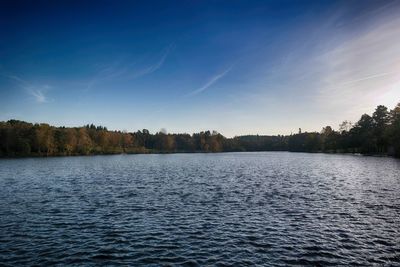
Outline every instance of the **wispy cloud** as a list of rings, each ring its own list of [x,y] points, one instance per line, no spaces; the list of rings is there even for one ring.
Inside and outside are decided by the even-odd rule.
[[[28,84],[26,81],[19,77],[15,75],[3,75],[5,76],[12,80],[13,80],[19,83],[20,84],[24,85]]]
[[[293,103],[292,108],[300,108],[317,116],[324,114],[324,119],[329,116],[333,122],[344,118],[355,120],[362,112],[370,112],[373,107],[381,103],[391,108],[400,100],[400,90],[393,88],[400,83],[400,49],[397,45],[400,41],[400,20],[396,17],[384,16],[378,20],[376,18],[366,25],[360,22],[363,27],[357,31],[343,27],[336,35],[321,33],[316,36],[317,48],[306,56],[295,54],[290,62],[279,67],[276,73],[272,73],[272,77],[265,75],[267,82],[259,89],[267,95],[269,91],[264,88],[277,88],[282,87],[277,95],[286,101]],[[335,30],[335,24],[334,22],[331,27]],[[272,85],[267,85],[269,80]]]
[[[85,86],[84,91],[86,92],[91,90],[95,85],[105,81],[110,80],[117,77],[121,77],[123,75],[127,72],[129,67],[131,67],[134,63],[132,65],[132,63],[126,66],[122,66],[121,61],[116,61],[112,63],[105,66],[104,65],[99,68],[101,69],[97,71],[97,72],[89,81],[82,83]]]
[[[132,79],[136,79],[149,74],[153,73],[162,67],[174,46],[175,45],[171,44],[163,50],[160,58],[154,63],[141,68],[140,67],[136,69],[134,67],[138,62],[131,63],[133,62],[125,63],[121,62],[121,60],[108,65],[101,69],[88,81],[83,83],[85,87],[84,92],[89,91],[96,85],[102,82],[111,80],[115,78]]]
[[[0,73],[0,75],[9,79],[17,83],[20,87],[24,87],[29,86],[29,82],[28,82],[20,77],[16,75],[5,72],[6,73]]]
[[[370,18],[366,17],[348,27],[341,26],[336,23],[342,21],[341,17],[326,26],[325,30],[314,35],[311,46],[305,46],[306,49],[298,49],[298,42],[293,42],[294,47],[290,44],[276,51],[276,58],[272,57],[264,71],[262,64],[254,64],[257,68],[254,75],[242,84],[236,83],[236,90],[232,93],[239,95],[232,100],[237,102],[237,106],[229,106],[236,111],[241,107],[241,114],[274,114],[270,119],[272,124],[279,116],[272,107],[284,106],[287,111],[294,115],[290,118],[282,117],[275,127],[286,127],[291,130],[295,124],[310,130],[315,130],[324,125],[336,126],[344,119],[356,121],[362,113],[370,113],[376,105],[382,104],[391,109],[400,99],[400,28],[400,19],[392,13],[391,17],[385,12]],[[264,104],[272,98],[274,103]],[[248,94],[257,93],[254,97]],[[308,40],[311,35],[305,35]]]
[[[343,86],[349,84],[360,82],[368,80],[373,79],[390,75],[397,73],[395,72],[388,72],[390,73],[384,72],[386,73],[379,73],[362,77],[354,80],[347,81],[340,85]]]
[[[29,89],[28,91],[30,95],[34,97],[37,103],[46,103],[48,102],[48,98],[45,96],[44,92],[40,89]]]
[[[173,45],[171,45],[167,47],[161,56],[161,58],[156,62],[155,63],[140,70],[138,70],[130,77],[134,79],[153,73],[162,67],[171,50],[173,47]]]
[[[214,84],[219,80],[225,76],[232,68],[233,67],[230,67],[224,71],[223,72],[218,74],[214,76],[205,84],[201,87],[193,91],[188,94],[187,95],[187,96],[191,96],[199,94],[203,92],[213,85]]]
[[[394,85],[400,82],[400,74],[399,70],[400,66],[400,49],[397,44],[400,42],[400,20],[396,18],[389,18],[385,21],[372,27],[363,33],[347,41],[320,57],[319,61],[320,73],[320,82],[317,96],[317,100],[325,105],[330,106],[334,109],[338,109],[352,106],[355,113],[363,112],[368,110],[380,100],[380,96],[386,94]],[[396,98],[391,101],[388,100],[384,103],[378,103],[392,106],[400,97],[400,92],[399,90]],[[353,101],[357,98],[357,102]]]
[[[1,73],[1,76],[3,76],[17,83],[18,86],[26,91],[29,95],[33,97],[37,103],[45,103],[49,102],[49,98],[46,96],[45,92],[49,90],[52,87],[48,85],[43,85],[39,86],[35,85],[20,77],[16,75],[7,73]]]

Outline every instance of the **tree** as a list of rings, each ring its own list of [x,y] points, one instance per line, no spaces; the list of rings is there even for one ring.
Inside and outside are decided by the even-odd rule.
[[[352,144],[356,147],[358,148],[359,152],[364,153],[372,153],[376,151],[376,140],[373,133],[374,127],[374,122],[372,117],[367,114],[363,114],[360,119],[352,130],[351,133],[351,137],[353,140]]]
[[[45,153],[46,156],[52,155],[54,151],[55,147],[53,131],[52,127],[50,127],[50,125],[43,123],[39,125],[37,125],[36,132],[36,141],[38,149],[39,154]]]
[[[339,129],[340,133],[347,132],[351,131],[350,130],[353,126],[352,122],[346,120],[344,121],[339,125]]]
[[[400,103],[398,103],[396,107],[392,110],[390,111],[389,122],[389,126],[386,133],[389,145],[389,154],[394,155],[398,157],[400,157]]]
[[[133,137],[134,136],[129,133],[126,133],[126,132],[122,134],[122,145],[124,152],[127,152],[128,148],[132,147],[134,142]]]
[[[378,152],[385,152],[387,145],[387,140],[384,135],[390,118],[389,117],[389,113],[387,107],[386,107],[382,105],[378,105],[376,109],[372,116],[373,120],[374,128],[374,133],[376,141]]]
[[[85,155],[89,154],[92,148],[92,141],[89,136],[87,130],[87,128],[79,128],[78,132],[78,136],[77,149],[79,153]]]
[[[338,133],[333,130],[331,126],[327,126],[323,128],[321,132],[321,137],[322,151],[326,151],[335,152],[337,149],[337,144],[339,140],[339,138]]]

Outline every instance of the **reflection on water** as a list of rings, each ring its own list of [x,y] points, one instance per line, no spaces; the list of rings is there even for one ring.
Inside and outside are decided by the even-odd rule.
[[[400,264],[400,161],[388,158],[360,157],[348,155],[334,155],[273,152],[265,153],[182,154],[168,155],[134,155],[0,160],[0,262],[7,265],[47,265],[51,264],[102,265],[216,265],[220,264],[240,266],[262,264],[279,266],[296,265],[361,265]]]

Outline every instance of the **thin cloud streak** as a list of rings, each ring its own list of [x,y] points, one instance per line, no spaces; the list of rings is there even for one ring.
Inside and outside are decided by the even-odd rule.
[[[119,63],[121,62],[114,63],[104,68],[97,73],[92,79],[85,83],[85,87],[84,92],[88,92],[97,84],[101,82],[111,80],[118,77],[128,79],[136,79],[146,75],[148,75],[156,71],[162,67],[169,54],[173,47],[172,43],[171,45],[166,48],[162,54],[161,58],[155,63],[142,69],[137,70],[133,72],[129,70],[137,63],[123,64]]]
[[[1,73],[1,75],[5,77],[18,83],[18,85],[22,87],[27,86],[29,86],[29,83],[23,79],[19,77],[16,75],[5,73]]]
[[[85,83],[86,88],[82,91],[86,92],[90,91],[95,85],[104,81],[110,80],[114,78],[119,77],[125,74],[126,74],[128,67],[133,65],[134,63],[126,67],[120,67],[121,63],[119,62],[115,62],[105,67],[99,71],[97,73],[92,79]]]
[[[41,104],[49,102],[49,98],[45,95],[44,91],[45,91],[51,88],[49,85],[37,86],[36,86],[29,82],[16,75],[7,73],[1,73],[0,75],[5,77],[16,82],[19,87],[25,90],[28,94],[34,98],[36,102]],[[39,89],[35,89],[38,88],[39,86]]]
[[[156,71],[162,67],[172,48],[172,45],[171,45],[166,48],[166,49],[159,61],[158,61],[154,64],[143,69],[138,71],[131,76],[132,79],[135,79],[152,73]]]
[[[212,77],[206,84],[199,88],[193,91],[188,94],[187,95],[187,96],[191,96],[199,94],[203,92],[213,85],[214,84],[219,80],[225,76],[232,68],[231,66],[230,68],[229,68],[223,72]]]
[[[391,72],[387,73],[380,73],[367,76],[357,79],[345,82],[341,84],[341,86],[345,85],[359,82],[372,79],[386,76],[391,75],[397,73],[395,72]]]
[[[47,97],[44,95],[43,91],[39,89],[35,90],[33,89],[29,89],[28,91],[30,95],[34,97],[36,101],[36,102],[41,103],[47,103],[48,101]]]

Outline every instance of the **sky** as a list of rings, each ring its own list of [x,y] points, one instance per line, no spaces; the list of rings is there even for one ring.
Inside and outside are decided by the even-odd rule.
[[[191,133],[206,130],[215,130],[229,137],[248,134],[288,134],[299,131],[318,131],[330,124],[335,130],[343,120],[357,121],[363,113],[372,113],[377,105],[382,104],[392,109],[400,100],[400,1],[347,0],[343,1],[196,1],[2,1],[0,3],[0,121],[17,119],[35,123],[44,122],[57,126],[80,126],[91,123],[108,127],[108,129],[134,131],[145,128],[154,133],[163,128],[169,132]]]

